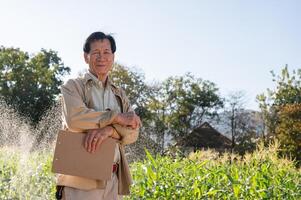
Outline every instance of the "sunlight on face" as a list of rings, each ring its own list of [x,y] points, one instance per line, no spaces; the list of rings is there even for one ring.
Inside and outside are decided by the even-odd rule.
[[[105,78],[109,75],[108,74],[112,67],[114,60],[114,55],[112,52],[110,43],[108,39],[103,39],[105,40],[99,40],[95,41],[90,44],[90,50],[89,54],[85,53],[85,60],[88,65],[89,63],[89,71],[96,76],[100,78],[101,77]]]

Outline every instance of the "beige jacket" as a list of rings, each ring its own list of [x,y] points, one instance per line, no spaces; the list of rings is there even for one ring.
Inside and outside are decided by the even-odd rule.
[[[112,124],[113,118],[118,114],[117,111],[108,110],[104,111],[96,111],[92,108],[95,103],[91,95],[91,90],[92,86],[95,82],[90,73],[86,73],[83,78],[69,79],[61,88],[62,96],[63,118],[63,129],[75,132],[85,132],[90,129],[101,128]],[[125,195],[130,193],[130,187],[132,180],[124,150],[124,145],[132,143],[137,140],[139,129],[136,130],[120,126],[121,125],[113,124],[114,128],[121,137],[119,148],[121,157],[118,170],[118,195]],[[100,188],[101,189],[106,187],[106,181],[88,179],[81,177],[59,174],[57,178],[57,184],[85,190]],[[115,86],[108,80],[108,84],[115,96],[120,107],[121,112],[126,112],[131,111],[130,103],[123,90],[120,89]]]

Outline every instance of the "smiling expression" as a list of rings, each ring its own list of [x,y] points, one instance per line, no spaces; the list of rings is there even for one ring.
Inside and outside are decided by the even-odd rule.
[[[91,43],[90,46],[90,52],[88,53],[84,53],[85,62],[89,65],[89,71],[93,74],[100,79],[106,79],[113,65],[114,59],[114,55],[112,52],[110,43],[108,39],[104,39],[102,40],[97,40]]]

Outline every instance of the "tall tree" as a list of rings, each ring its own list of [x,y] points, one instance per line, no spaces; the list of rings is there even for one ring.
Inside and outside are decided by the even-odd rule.
[[[279,118],[279,122],[278,122],[276,130],[277,138],[281,141],[282,145],[282,153],[286,154],[287,155],[292,155],[301,165],[301,103],[295,103],[293,104],[287,104],[280,107],[278,112]]]
[[[22,115],[30,119],[35,124],[38,122],[43,114],[55,101],[56,96],[60,93],[59,87],[62,83],[62,77],[70,72],[70,68],[65,66],[55,51],[43,49],[35,55],[31,56],[27,53],[17,48],[6,48],[2,46],[0,48],[0,94],[7,104],[13,107]]]
[[[166,121],[170,131],[170,134],[176,138],[180,138],[185,136],[202,123],[205,116],[213,116],[217,115],[217,110],[223,107],[223,102],[218,93],[218,89],[215,84],[209,81],[203,80],[200,78],[195,78],[192,74],[188,73],[183,76],[177,77],[171,77],[164,81],[162,88],[165,99],[164,100],[166,108],[165,112],[167,117]]]
[[[227,117],[226,118],[226,124],[230,127],[231,133],[232,148],[234,148],[238,135],[241,134],[241,130],[246,124],[244,119],[245,119],[244,111],[245,97],[245,93],[242,91],[238,91],[236,92],[231,92],[228,96],[226,100],[226,104],[225,111]]]
[[[149,111],[149,126],[148,131],[151,133],[156,133],[155,135],[157,139],[156,141],[159,146],[161,150],[164,150],[165,142],[165,138],[169,132],[168,130],[167,121],[168,109],[167,111],[168,106],[168,102],[166,100],[167,96],[163,89],[162,88],[162,83],[158,82],[150,86],[153,93],[150,97],[150,100],[147,106],[147,110]]]
[[[268,134],[274,136],[279,139],[281,146],[281,152],[287,155],[291,155],[295,158],[301,161],[301,128],[300,124],[301,120],[301,111],[300,107],[301,103],[301,69],[295,70],[291,73],[289,71],[287,66],[282,70],[280,75],[276,75],[273,71],[271,72],[273,77],[273,82],[276,82],[276,89],[268,89],[267,93],[264,93],[257,96],[260,106],[263,111],[267,128]]]
[[[155,153],[162,149],[162,145],[158,145],[152,140],[156,138],[158,139],[160,135],[162,129],[159,127],[164,123],[159,120],[159,117],[156,112],[152,109],[156,103],[157,98],[159,89],[158,88],[159,85],[154,84],[154,85],[147,84],[145,81],[144,74],[140,71],[136,69],[127,67],[119,64],[115,63],[111,72],[110,77],[115,85],[124,89],[136,113],[141,117],[143,125],[138,140],[135,144],[131,145],[131,149],[136,149],[137,152],[142,155],[141,152],[144,152],[144,148],[146,147]],[[161,143],[161,140],[157,140],[157,142]]]
[[[145,78],[143,73],[138,70],[136,70],[132,68],[131,69],[125,66],[115,63],[112,70],[110,74],[110,78],[112,79],[113,83],[120,87],[124,89],[135,111],[139,116],[143,118],[147,117],[148,113],[146,109],[147,106],[146,106],[149,101],[149,97],[151,96],[153,92],[150,88],[145,82]]]

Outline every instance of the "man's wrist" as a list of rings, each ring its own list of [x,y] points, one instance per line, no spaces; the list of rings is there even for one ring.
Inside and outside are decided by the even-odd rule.
[[[108,129],[109,135],[107,136],[111,137],[112,136],[114,132],[114,128],[110,125],[106,127]]]
[[[121,115],[117,114],[114,119],[112,123],[113,124],[119,124],[120,118],[120,116]]]
[[[111,126],[113,130],[112,136],[111,137],[119,140],[120,139],[120,135],[118,133],[116,129],[112,124]]]

